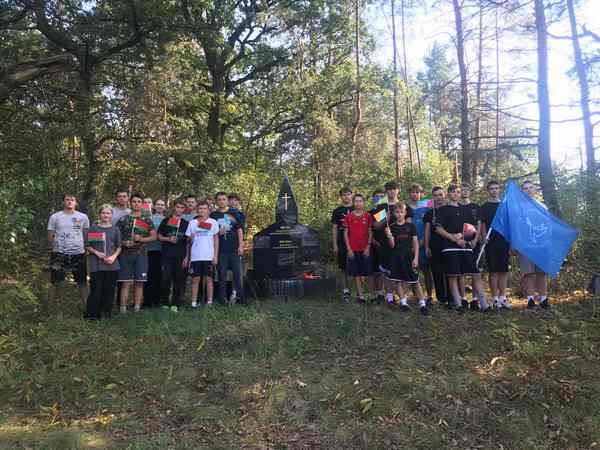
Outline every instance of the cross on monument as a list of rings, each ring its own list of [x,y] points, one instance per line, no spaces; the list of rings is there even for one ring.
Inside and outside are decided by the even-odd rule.
[[[289,199],[293,198],[286,193],[282,196],[282,198],[284,201],[284,210],[286,210],[287,212],[288,206],[288,199]]]

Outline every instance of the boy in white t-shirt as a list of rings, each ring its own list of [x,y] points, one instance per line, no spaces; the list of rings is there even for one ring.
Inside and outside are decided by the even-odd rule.
[[[190,222],[186,232],[188,238],[187,253],[187,261],[190,261],[190,273],[192,277],[192,308],[198,308],[197,299],[199,286],[203,276],[206,280],[207,306],[211,306],[213,301],[213,279],[214,267],[218,264],[219,242],[218,234],[219,232],[219,227],[217,222],[209,217],[210,212],[208,203],[205,199],[198,203],[197,207],[198,217]]]

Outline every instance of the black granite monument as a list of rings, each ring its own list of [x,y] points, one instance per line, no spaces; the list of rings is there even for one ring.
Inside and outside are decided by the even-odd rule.
[[[317,232],[305,226],[298,223],[298,208],[287,176],[282,183],[276,205],[276,222],[254,236],[253,249],[254,274],[256,278],[282,279],[299,277],[318,268],[320,252],[319,236]]]

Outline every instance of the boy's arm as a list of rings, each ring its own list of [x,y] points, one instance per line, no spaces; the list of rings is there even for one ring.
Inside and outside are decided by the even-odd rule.
[[[418,267],[419,261],[419,243],[418,238],[415,234],[413,237],[413,252],[414,256],[413,263],[413,267]]]
[[[338,248],[337,241],[338,225],[335,223],[333,223],[332,226],[332,236],[333,250],[334,254],[337,254],[339,250]]]
[[[368,256],[370,252],[370,249],[372,241],[372,228],[373,227],[369,226],[368,231],[368,242],[364,252],[365,255]]]
[[[238,244],[239,242],[238,248],[238,252],[239,256],[243,256],[244,248],[244,237],[243,228],[240,226],[237,230]]]
[[[435,229],[435,232],[447,240],[457,244],[458,245],[463,248],[465,248],[466,244],[466,242],[461,238],[459,238],[455,235],[447,232],[441,225],[437,225]]]
[[[213,264],[218,264],[219,244],[219,237],[218,233],[213,235],[213,252],[214,250],[213,257]]]
[[[349,238],[348,234],[348,230],[346,227],[344,230],[344,241],[347,249],[347,253],[349,256],[353,256],[353,252],[350,246]]]

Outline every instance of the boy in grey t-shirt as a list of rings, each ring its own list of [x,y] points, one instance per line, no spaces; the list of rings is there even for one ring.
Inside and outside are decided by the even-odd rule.
[[[49,291],[48,299],[49,303],[53,298],[55,286],[65,280],[66,272],[72,272],[75,281],[78,285],[82,302],[85,308],[87,296],[87,275],[84,236],[90,226],[88,216],[75,210],[77,199],[73,194],[65,194],[63,197],[64,209],[51,215],[48,224],[48,240],[51,251],[50,260],[50,270],[52,286]]]

